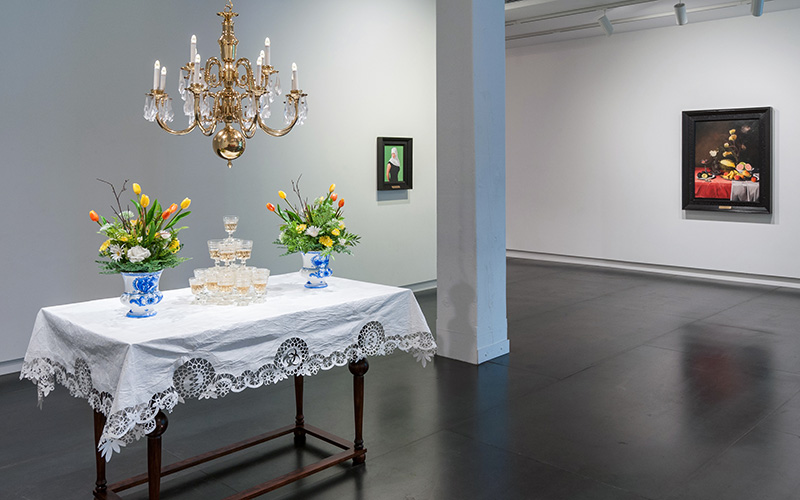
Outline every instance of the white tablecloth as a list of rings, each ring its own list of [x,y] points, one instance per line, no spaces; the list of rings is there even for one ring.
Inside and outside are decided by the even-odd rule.
[[[138,319],[126,317],[118,298],[107,299],[43,308],[38,313],[20,377],[37,383],[40,403],[57,382],[69,388],[71,395],[87,399],[94,409],[106,415],[107,422],[98,446],[107,459],[125,445],[153,430],[155,416],[160,409],[167,413],[186,398],[214,398],[286,379],[297,374],[307,376],[369,356],[389,354],[397,349],[411,353],[424,364],[435,354],[436,343],[411,290],[331,277],[327,289],[306,289],[298,273],[270,277],[266,302],[247,306],[195,305],[189,289],[166,291],[154,317]]]

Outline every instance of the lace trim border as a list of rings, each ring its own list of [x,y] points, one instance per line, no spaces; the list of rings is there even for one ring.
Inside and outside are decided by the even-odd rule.
[[[93,387],[90,368],[86,360],[78,358],[75,362],[74,371],[70,372],[65,366],[48,358],[36,358],[23,364],[20,378],[32,380],[37,386],[39,407],[43,400],[55,387],[56,382],[67,388],[72,396],[86,399],[94,410],[106,415],[107,421],[97,447],[107,461],[124,446],[136,441],[155,429],[155,415],[160,411],[169,412],[186,398],[213,399],[252,388],[273,384],[295,375],[312,376],[319,372],[370,356],[389,355],[397,349],[411,354],[425,367],[436,352],[436,343],[430,332],[420,332],[404,335],[386,336],[381,322],[371,321],[364,326],[359,333],[357,342],[340,351],[335,351],[328,356],[310,353],[307,344],[302,338],[293,337],[283,342],[276,351],[273,362],[262,366],[255,371],[247,370],[237,377],[228,373],[217,373],[212,364],[204,358],[191,358],[176,368],[173,374],[173,386],[155,394],[147,402],[111,413],[114,397],[107,392],[100,392]]]

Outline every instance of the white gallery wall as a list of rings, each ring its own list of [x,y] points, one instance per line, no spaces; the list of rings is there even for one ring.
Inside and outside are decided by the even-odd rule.
[[[796,258],[800,239],[800,165],[796,146],[800,133],[800,100],[798,96],[800,40],[800,10],[790,10],[755,18],[750,16],[716,21],[511,49],[507,50],[507,244],[509,251],[628,262],[800,279],[800,259]],[[688,110],[758,107],[773,106],[773,214],[760,216],[681,211],[681,111]]]
[[[188,61],[190,35],[196,34],[202,59],[219,54],[220,18],[215,13],[225,8],[225,0],[107,2],[103,0],[79,0],[70,2],[15,2],[5,5],[0,24],[0,72],[6,85],[0,109],[3,180],[0,189],[4,210],[1,253],[4,270],[0,286],[0,374],[18,369],[39,307],[116,296],[123,290],[120,276],[99,275],[94,260],[102,239],[87,214],[91,208],[108,217],[113,199],[109,189],[94,179],[98,177],[120,184],[125,178],[142,185],[144,192],[166,204],[192,198],[188,229],[182,232],[183,255],[194,259],[163,274],[161,289],[185,287],[194,267],[210,266],[205,240],[224,237],[222,215],[235,214],[241,218],[236,236],[255,240],[252,265],[271,268],[273,274],[296,271],[301,265],[298,255],[280,257],[281,249],[273,244],[280,220],[264,208],[268,201],[276,202],[278,189],[290,192],[290,181],[302,174],[301,188],[307,197],[321,196],[333,182],[344,199],[348,227],[363,237],[353,256],[337,256],[332,265],[335,275],[396,285],[422,284],[436,278],[435,101],[435,0],[360,0],[236,1],[235,31],[239,41],[238,56],[255,61],[267,35],[272,39],[272,63],[280,70],[284,90],[290,87],[291,62],[298,63],[301,88],[309,94],[309,120],[281,139],[259,132],[230,170],[211,150],[211,139],[196,131],[185,137],[172,136],[142,118],[145,93],[150,89],[155,58],[168,68],[167,87],[176,108],[175,128],[185,124],[177,91],[177,69]],[[414,137],[414,189],[406,192],[377,193],[376,138],[380,136]],[[282,127],[282,103],[277,103],[270,125]]]

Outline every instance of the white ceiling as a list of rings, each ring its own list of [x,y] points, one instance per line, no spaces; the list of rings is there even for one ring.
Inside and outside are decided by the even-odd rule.
[[[511,0],[505,4],[507,47],[538,44],[571,39],[606,36],[596,20],[605,12],[613,26],[614,34],[625,32],[676,25],[674,6],[679,0]],[[686,6],[689,23],[694,23],[739,16],[751,16],[751,0],[682,0]],[[800,0],[765,0],[763,15],[770,15],[783,10],[800,8]]]

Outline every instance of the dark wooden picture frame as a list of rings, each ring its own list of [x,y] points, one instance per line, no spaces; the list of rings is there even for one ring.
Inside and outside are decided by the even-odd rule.
[[[772,192],[771,137],[772,107],[736,109],[684,111],[682,115],[683,158],[682,185],[682,207],[686,210],[697,210],[752,213],[771,213]]]
[[[408,190],[413,188],[413,138],[386,137],[377,137],[377,187],[378,191],[391,190]]]

